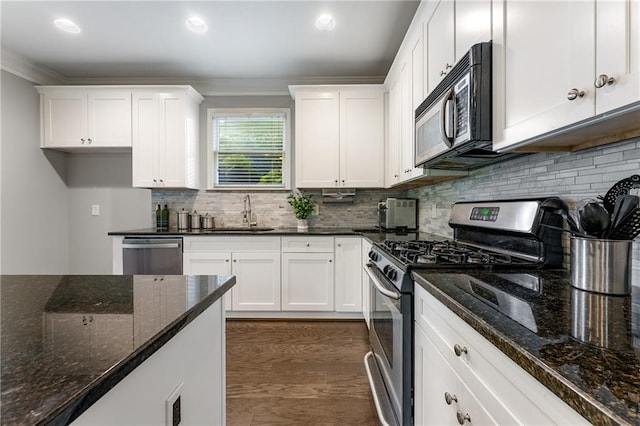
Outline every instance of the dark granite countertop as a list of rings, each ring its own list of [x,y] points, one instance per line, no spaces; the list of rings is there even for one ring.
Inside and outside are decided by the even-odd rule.
[[[49,276],[2,275],[0,279],[1,389],[1,406],[0,425],[45,424],[67,424],[77,417],[228,291],[235,283],[235,276],[166,276],[161,279],[150,276]],[[100,333],[86,333],[92,326],[99,327]],[[155,306],[151,300],[163,305]]]
[[[631,296],[610,296],[587,292],[571,287],[569,271],[511,271],[507,273],[444,271],[430,272],[423,270],[412,272],[416,283],[424,288],[564,401],[593,424],[640,424],[640,287],[632,286]],[[633,270],[634,284],[640,284],[640,271]],[[510,310],[500,300],[505,297],[510,300]]]

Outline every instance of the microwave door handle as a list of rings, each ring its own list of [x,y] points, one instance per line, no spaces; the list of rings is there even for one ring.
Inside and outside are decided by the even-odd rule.
[[[446,107],[448,102],[451,98],[456,99],[453,92],[453,88],[451,88],[442,99],[440,110],[440,127],[442,139],[445,144],[450,148],[452,147],[455,138],[451,138],[447,135],[446,130]]]

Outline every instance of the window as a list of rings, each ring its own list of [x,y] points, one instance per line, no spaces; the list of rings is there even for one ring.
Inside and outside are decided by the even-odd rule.
[[[290,188],[289,169],[289,109],[239,109],[227,110],[211,109],[208,114],[209,130],[209,164],[208,171],[209,189],[263,188],[270,189],[279,188],[286,189]]]

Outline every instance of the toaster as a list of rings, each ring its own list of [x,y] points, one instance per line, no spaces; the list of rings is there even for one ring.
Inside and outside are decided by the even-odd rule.
[[[413,230],[417,229],[418,200],[411,198],[388,198],[378,203],[378,227],[388,230]]]

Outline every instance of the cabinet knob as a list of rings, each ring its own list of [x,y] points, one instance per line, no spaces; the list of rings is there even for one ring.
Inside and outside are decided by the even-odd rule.
[[[235,259],[234,258],[233,263],[237,263],[237,260]]]
[[[310,247],[310,243],[308,243],[307,242],[306,247]]]
[[[340,243],[337,244],[338,247],[342,247],[342,244]]]
[[[226,261],[228,264],[229,260],[230,259],[225,259],[225,263]]]
[[[330,258],[329,263],[332,263],[332,260]]]
[[[456,413],[457,420],[460,425],[464,425],[465,421],[470,422],[471,422],[471,419],[469,414],[468,413],[464,414],[460,411],[458,410]]]
[[[397,178],[400,176],[398,174],[394,174],[394,177]]]
[[[83,138],[81,138],[81,144],[84,144],[85,143],[85,139]]]
[[[440,72],[440,76],[444,76],[448,73],[442,70]]]
[[[153,179],[153,182],[155,183],[158,181],[155,179]]]
[[[614,77],[609,77],[609,76],[605,74],[600,74],[596,79],[593,85],[597,88],[601,88],[605,86],[606,85],[610,85],[614,84],[616,80],[615,79]]]
[[[453,401],[454,402],[458,402],[457,396],[454,394],[450,394],[449,392],[445,392],[444,395],[447,405],[451,405]]]
[[[576,88],[572,88],[568,93],[566,98],[570,101],[576,100],[575,99],[584,97],[585,93],[585,92]]]
[[[466,354],[468,354],[468,350],[466,347],[462,347],[458,344],[455,344],[454,347],[454,351],[456,355],[456,356],[460,357],[463,353]]]
[[[90,138],[87,139],[89,145],[90,144],[92,143],[92,139]]]

